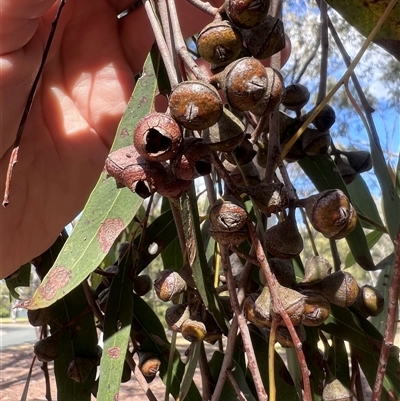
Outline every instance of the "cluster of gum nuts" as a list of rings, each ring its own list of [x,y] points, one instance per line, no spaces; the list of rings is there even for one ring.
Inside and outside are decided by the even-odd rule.
[[[290,259],[299,255],[303,248],[303,241],[294,218],[294,207],[304,207],[312,226],[329,239],[342,239],[353,230],[357,222],[356,212],[343,192],[335,189],[327,190],[294,203],[289,201],[286,186],[276,178],[271,184],[261,181],[254,157],[258,166],[265,166],[268,142],[268,118],[260,142],[245,130],[250,125],[243,123],[249,115],[255,120],[267,116],[281,105],[287,110],[295,110],[295,118],[280,111],[280,141],[283,146],[306,117],[300,112],[311,96],[306,88],[298,83],[285,87],[281,74],[273,68],[265,66],[260,60],[268,58],[285,48],[285,36],[282,22],[268,14],[269,0],[227,0],[215,19],[200,32],[197,41],[198,54],[210,64],[211,79],[196,79],[180,82],[172,88],[168,98],[168,109],[166,113],[153,112],[140,120],[134,129],[134,145],[110,153],[106,161],[107,174],[115,179],[119,187],[126,187],[144,198],[155,192],[169,198],[177,198],[189,187],[194,179],[212,172],[211,153],[218,156],[239,193],[249,195],[254,203],[265,216],[281,213],[286,217],[265,232],[263,244],[269,256],[269,263],[278,280],[279,292],[285,308],[298,332],[300,339],[304,339],[304,325],[315,326],[322,324],[329,315],[331,304],[356,307],[363,315],[376,315],[382,310],[383,298],[374,288],[367,286],[360,289],[354,278],[347,272],[337,271],[330,273],[331,269],[322,258],[315,257],[306,263],[306,276],[300,284],[296,282]],[[202,303],[190,274],[184,278],[177,271],[163,270],[153,284],[157,294],[162,301],[176,300],[178,295],[184,294],[184,301],[167,309],[166,320],[170,329],[181,332],[187,340],[216,342],[223,333]],[[314,128],[308,128],[302,138],[287,154],[286,161],[293,162],[305,156],[325,153],[330,146],[341,174],[345,179],[347,168],[343,169],[343,157],[354,173],[348,182],[370,166],[370,156],[346,152],[337,151],[332,144],[329,129],[335,121],[335,112],[327,105],[313,122]],[[225,246],[238,245],[249,237],[246,227],[248,215],[241,201],[227,192],[212,206],[209,213],[210,233],[218,243]],[[268,328],[272,321],[270,293],[264,277],[260,275],[260,288],[247,296],[244,306],[247,319],[258,327]],[[292,346],[292,340],[285,327],[279,326],[277,340],[284,346]],[[221,297],[228,319],[233,315],[227,300]]]

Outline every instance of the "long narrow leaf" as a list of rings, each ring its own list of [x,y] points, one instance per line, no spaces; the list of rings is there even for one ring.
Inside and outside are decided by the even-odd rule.
[[[106,173],[103,172],[87,203],[83,212],[75,228],[51,270],[39,287],[27,307],[31,309],[46,307],[61,298],[82,282],[101,262],[122,230],[129,224],[142,204],[143,199],[126,188],[117,190],[115,180],[106,178]],[[150,54],[146,60],[143,73],[136,85],[126,111],[119,125],[112,149],[117,149],[131,144],[134,127],[139,120],[151,111],[154,98],[157,92],[157,73],[159,64],[153,65],[153,60]]]
[[[129,278],[130,268],[128,261],[128,257],[125,257],[119,267],[119,272],[112,280],[107,303],[104,324],[104,347],[100,367],[100,373],[99,388],[97,397],[98,401],[105,401],[117,399],[121,381],[122,372],[129,341],[133,310],[133,300],[132,283]]]

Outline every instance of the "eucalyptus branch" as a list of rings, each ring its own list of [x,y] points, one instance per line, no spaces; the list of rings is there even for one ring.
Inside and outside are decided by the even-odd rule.
[[[276,278],[272,273],[266,257],[261,243],[258,238],[252,222],[248,221],[247,225],[253,245],[255,249],[256,255],[262,269],[265,275],[268,287],[271,293],[273,308],[274,313],[280,315],[284,322],[292,338],[299,361],[303,380],[304,392],[304,401],[311,401],[312,398],[309,377],[310,373],[308,369],[304,354],[302,350],[302,345],[291,321],[287,313],[284,309],[276,286]]]
[[[222,363],[220,372],[214,391],[212,395],[211,401],[219,401],[222,391],[224,385],[227,377],[227,373],[230,368],[232,364],[234,350],[235,346],[235,342],[238,329],[238,321],[237,316],[234,316],[231,323],[227,338],[227,342],[225,350],[224,358]]]
[[[308,117],[297,131],[293,136],[286,144],[282,152],[281,158],[284,158],[291,147],[292,147],[296,140],[300,138],[300,137],[308,126],[320,112],[322,109],[330,100],[342,85],[349,78],[375,36],[387,18],[397,1],[398,0],[391,0],[379,19],[376,25],[369,35],[365,41],[363,45],[343,76],[342,76],[320,104],[312,111]]]
[[[318,94],[316,102],[317,105],[322,102],[326,95],[327,76],[328,60],[328,55],[329,43],[328,38],[327,3],[323,0],[320,4],[321,28],[320,32],[321,36],[321,52],[320,73],[320,77]]]
[[[333,259],[334,266],[334,271],[339,271],[341,267],[341,261],[337,246],[336,240],[334,239],[329,239],[329,241],[331,252]]]
[[[300,207],[298,208],[301,214],[303,222],[306,227],[309,239],[310,240],[314,255],[317,256],[319,255],[311,228],[306,214],[303,208],[304,207]],[[296,199],[298,199],[297,195],[296,194]]]
[[[181,31],[178,17],[175,2],[175,0],[167,0],[168,7],[170,18],[173,36],[175,45],[175,49],[185,64],[190,70],[196,78],[204,82],[208,82],[208,78],[201,70],[189,53],[187,49],[186,44]]]
[[[9,195],[13,169],[18,160],[19,148],[26,122],[30,112],[36,92],[51,46],[62,11],[66,3],[66,0],[61,0],[54,19],[51,25],[51,29],[44,49],[40,65],[29,93],[21,119],[17,130],[16,137],[11,154],[6,176],[4,195],[2,206],[5,207],[9,204]]]
[[[297,75],[297,76],[294,80],[293,78],[293,83],[299,83],[302,77],[309,66],[315,57],[317,53],[321,43],[321,36],[319,35],[318,34],[317,39],[312,51],[309,56],[303,64],[302,67]]]
[[[204,401],[210,400],[213,392],[211,387],[212,385],[212,380],[208,362],[204,344],[203,340],[200,345],[199,363],[202,381],[202,397]]]
[[[276,401],[276,396],[275,375],[275,349],[274,347],[276,339],[276,332],[278,325],[278,321],[276,317],[273,317],[272,324],[270,330],[269,340],[268,359],[269,384],[269,401]]]
[[[142,0],[145,8],[145,10],[155,36],[156,42],[165,66],[170,83],[172,88],[178,84],[178,80],[177,73],[173,64],[172,57],[170,53],[162,31],[157,17],[153,8],[149,0]]]
[[[239,401],[247,401],[240,387],[234,377],[231,371],[232,370],[227,370],[226,374],[235,392],[236,396]]]
[[[215,7],[214,7],[208,2],[207,2],[200,0],[187,0],[188,2],[200,10],[214,17],[217,17],[218,19],[219,13],[219,9]]]
[[[237,298],[236,289],[230,263],[228,250],[225,246],[221,246],[221,256],[227,282],[232,308],[236,316],[241,334],[244,349],[248,359],[248,367],[252,375],[257,395],[260,401],[268,399],[262,380],[255,355],[246,319],[240,306]]]
[[[178,66],[176,54],[174,50],[175,49],[169,16],[166,0],[157,0],[157,6],[162,28],[164,38],[174,65],[175,67],[175,72],[179,71]]]
[[[371,401],[379,401],[381,397],[383,382],[386,370],[390,352],[390,348],[393,346],[394,340],[395,329],[398,317],[398,303],[400,291],[400,229],[395,240],[396,246],[395,252],[396,256],[394,270],[389,290],[389,294],[387,316],[385,332],[381,349],[373,392]]]

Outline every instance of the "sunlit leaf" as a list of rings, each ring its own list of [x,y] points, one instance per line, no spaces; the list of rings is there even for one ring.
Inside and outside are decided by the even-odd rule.
[[[376,25],[378,20],[389,3],[389,0],[378,1],[370,0],[355,0],[350,3],[345,0],[327,0],[327,3],[346,19],[349,24],[350,24],[365,36],[368,36]],[[376,35],[374,42],[381,46],[393,55],[400,60],[400,4],[397,2],[387,19]]]
[[[118,398],[118,394],[121,382],[121,378],[130,336],[130,332],[133,312],[133,300],[132,283],[129,277],[130,271],[130,263],[127,255],[119,265],[119,270],[116,276],[113,277],[110,288],[109,293],[104,321],[104,343],[102,356],[100,366],[100,376],[98,393],[97,398],[98,401],[106,401]]]
[[[32,309],[44,307],[49,305],[61,298],[82,282],[101,262],[122,230],[129,224],[142,204],[142,199],[127,188],[117,189],[114,180],[106,177],[106,173],[103,172],[87,203],[83,212],[75,228],[56,261],[52,269],[43,281],[26,307]],[[131,144],[133,129],[137,122],[151,111],[153,104],[153,100],[157,92],[157,81],[156,77],[159,64],[158,57],[153,58],[158,61],[154,64],[150,54],[146,61],[143,73],[136,85],[126,111],[119,125],[112,149],[117,149]]]
[[[392,282],[392,278],[394,270],[395,262],[395,257],[394,253],[392,253],[378,263],[377,267],[382,269],[379,273],[377,282],[376,287],[381,293],[385,300],[383,311],[379,315],[370,318],[371,323],[376,327],[379,332],[383,335],[385,330],[388,305],[389,293],[390,286]]]

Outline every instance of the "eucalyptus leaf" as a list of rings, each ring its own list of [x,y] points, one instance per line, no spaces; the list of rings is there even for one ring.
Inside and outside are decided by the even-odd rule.
[[[51,270],[45,278],[26,307],[30,309],[42,308],[50,305],[68,293],[82,282],[101,262],[122,230],[127,227],[139,209],[143,200],[127,188],[117,189],[114,179],[108,179],[104,171],[100,176],[98,183],[92,192],[81,216],[76,226]],[[159,57],[153,57],[151,53],[147,58],[143,69],[143,73],[137,83],[124,115],[118,127],[112,150],[118,149],[131,144],[134,127],[138,121],[152,110],[154,99],[157,93],[157,72],[160,64]]]
[[[367,242],[369,249],[373,249],[372,248],[379,240],[382,236],[384,234],[380,231],[375,230],[371,232],[366,235]],[[352,253],[350,253],[352,252],[348,253],[345,259],[345,264],[344,268],[347,268],[351,266],[356,262]]]
[[[107,401],[113,399],[117,399],[121,382],[122,373],[130,337],[130,333],[133,311],[133,287],[130,278],[131,265],[129,255],[126,255],[119,265],[118,273],[113,277],[109,291],[104,320],[104,343],[102,356],[100,366],[100,372],[99,387],[97,397],[97,401]]]
[[[26,287],[30,287],[31,271],[31,264],[27,263],[20,267],[16,273],[5,279],[5,282],[8,289],[13,298],[20,299],[20,294],[16,290],[16,288],[21,286]]]
[[[373,0],[354,0],[350,3],[345,0],[327,0],[327,3],[339,13],[352,26],[365,36],[368,36],[377,23],[377,22],[389,3],[389,0],[386,0],[377,2]],[[373,41],[385,49],[400,61],[400,4],[397,2],[386,21],[380,29]]]

